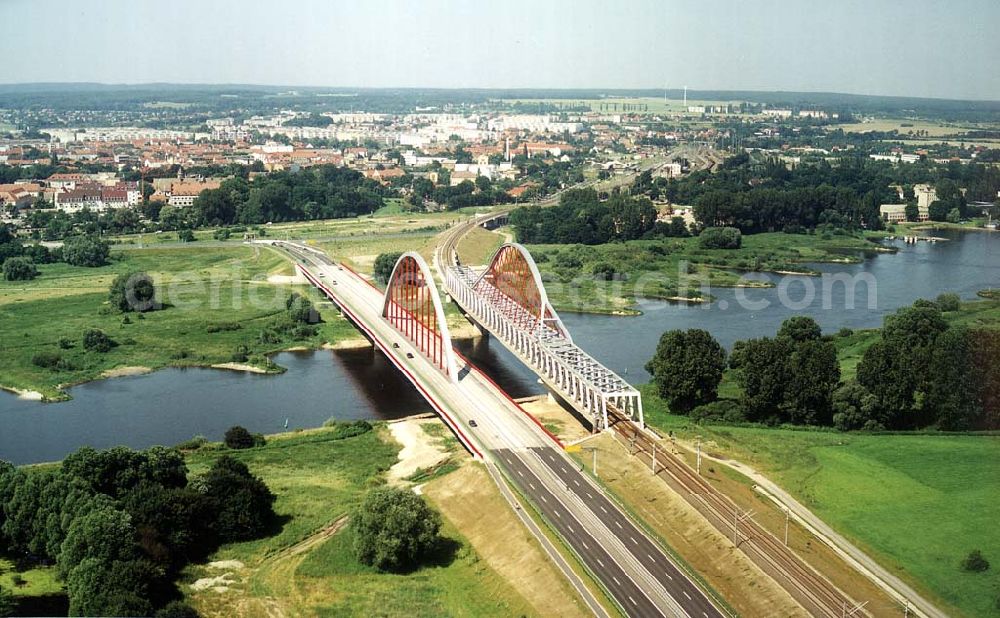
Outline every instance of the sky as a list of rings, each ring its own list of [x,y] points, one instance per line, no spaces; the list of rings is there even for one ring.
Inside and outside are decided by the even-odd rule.
[[[357,0],[99,0],[0,0],[0,83],[51,82],[255,84],[340,87],[545,88],[690,88],[694,90],[814,91],[966,99],[1000,100],[1000,35],[1000,0],[754,0],[503,0]]]

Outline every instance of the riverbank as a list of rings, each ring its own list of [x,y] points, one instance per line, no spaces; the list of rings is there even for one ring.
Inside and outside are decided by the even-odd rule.
[[[819,271],[802,265],[810,263],[853,264],[861,263],[867,254],[896,252],[896,248],[880,244],[881,235],[847,234],[800,234],[764,233],[744,236],[742,248],[730,250],[700,248],[697,237],[631,241],[592,246],[574,245],[532,245],[528,247],[539,266],[549,298],[558,311],[612,315],[635,315],[639,313],[633,305],[641,300],[661,300],[688,303],[708,303],[716,300],[702,287],[735,288],[766,288],[776,286],[773,282],[760,279],[763,274],[806,276],[819,276]],[[615,273],[610,279],[605,278],[608,272]]]
[[[5,352],[0,358],[0,382],[6,390],[48,401],[67,400],[69,387],[97,379],[150,371],[168,367],[213,367],[272,373],[284,371],[269,360],[269,356],[290,348],[315,349],[355,334],[350,325],[335,312],[318,303],[322,320],[316,327],[316,334],[303,337],[277,331],[272,325],[285,313],[285,299],[294,290],[318,298],[309,288],[282,283],[266,283],[268,274],[285,268],[287,261],[275,252],[238,245],[230,247],[195,247],[118,251],[109,266],[85,269],[61,264],[40,265],[41,276],[30,282],[0,282],[0,340],[5,341]],[[115,274],[139,269],[152,274],[165,307],[160,311],[125,315],[109,310],[106,291]],[[86,351],[82,344],[82,334],[89,329],[103,330],[116,344],[107,352]]]

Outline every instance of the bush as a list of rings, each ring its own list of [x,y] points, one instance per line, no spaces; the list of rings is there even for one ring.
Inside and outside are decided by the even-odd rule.
[[[154,614],[154,618],[199,618],[199,613],[191,606],[181,601],[172,601]]]
[[[5,280],[10,281],[20,281],[31,280],[38,276],[39,272],[32,261],[26,257],[9,257],[3,263],[3,275]]]
[[[234,351],[231,356],[231,360],[234,362],[242,363],[247,361],[249,357],[249,348],[245,345],[240,344]]]
[[[94,267],[105,265],[109,255],[109,244],[93,236],[76,236],[66,240],[62,248],[62,257],[65,262],[73,266]]]
[[[716,422],[737,423],[745,421],[745,415],[740,405],[736,402],[732,400],[718,400],[713,402],[698,406],[691,411],[690,418],[696,422]]]
[[[397,571],[419,565],[439,543],[440,515],[429,507],[423,498],[407,490],[384,486],[370,491],[352,518],[352,525],[355,535],[353,548],[356,556],[360,562],[385,571]]]
[[[699,236],[699,247],[707,249],[737,249],[741,247],[742,237],[741,233],[737,228],[729,227],[715,228],[717,227],[710,227],[704,229]]]
[[[592,273],[594,274],[595,278],[599,280],[610,281],[614,279],[616,274],[616,270],[614,266],[606,262],[600,262],[592,266]]]
[[[53,352],[45,351],[41,351],[34,354],[31,359],[32,364],[39,367],[49,369],[56,368],[59,364],[61,360],[60,354]]]
[[[73,346],[73,342],[69,338],[63,337],[58,340],[58,344],[61,349],[71,349]]]
[[[183,229],[178,232],[178,239],[182,242],[192,242],[196,240],[196,237],[191,229]]]
[[[179,443],[174,448],[180,450],[196,450],[206,445],[209,441],[205,436],[197,435],[192,438]]]
[[[989,569],[990,565],[988,561],[983,556],[980,550],[973,550],[961,561],[961,567],[964,571],[971,572],[983,572]]]
[[[837,332],[837,336],[843,338],[852,336],[854,332],[851,328],[843,327]]]
[[[941,293],[936,299],[936,303],[941,311],[956,311],[960,309],[961,305],[961,301],[959,295],[954,293]]]
[[[83,336],[83,345],[85,350],[94,352],[105,353],[109,351],[115,344],[104,332],[98,329],[88,329]]]
[[[212,333],[233,331],[240,330],[242,327],[240,323],[236,322],[222,322],[224,323],[209,324],[206,328],[206,333]]]
[[[245,449],[255,446],[255,437],[246,428],[237,425],[232,427],[225,432],[224,442],[228,448],[235,449]]]

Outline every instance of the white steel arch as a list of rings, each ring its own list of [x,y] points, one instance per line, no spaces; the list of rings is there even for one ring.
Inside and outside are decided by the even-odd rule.
[[[507,243],[497,251],[485,273],[460,265],[448,267],[445,273],[446,290],[467,315],[492,334],[520,360],[534,371],[557,394],[592,419],[594,429],[607,429],[609,410],[619,412],[643,425],[644,420],[640,393],[623,379],[574,344],[548,300],[536,265],[525,248],[515,243]],[[502,275],[505,268],[513,268],[515,288],[506,287]],[[509,253],[507,261],[500,260],[504,252]],[[522,286],[537,286],[537,291]]]
[[[496,281],[489,281],[490,277],[498,277],[504,274],[501,263],[505,256],[514,255],[517,262],[521,263],[530,275],[533,291],[537,296],[537,305],[533,307],[525,306],[523,294],[521,299],[513,299],[532,313],[537,313],[540,322],[548,325],[559,331],[566,340],[572,343],[572,337],[548,299],[541,275],[536,263],[528,250],[520,243],[511,242],[503,244],[494,254],[488,267],[473,284],[474,289],[482,283],[490,283],[498,288]]]

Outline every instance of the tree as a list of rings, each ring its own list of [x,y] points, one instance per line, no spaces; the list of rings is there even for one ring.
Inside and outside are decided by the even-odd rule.
[[[815,338],[796,342],[788,363],[789,374],[785,390],[783,405],[787,421],[797,424],[810,424],[829,425],[832,421],[832,395],[840,380],[840,368],[836,347],[832,342]]]
[[[254,440],[253,436],[246,428],[237,425],[230,428],[225,432],[224,442],[228,448],[235,449],[244,449],[254,447]]]
[[[94,236],[83,235],[69,238],[64,243],[62,250],[63,261],[71,265],[89,267],[96,267],[106,264],[110,251],[109,244]]]
[[[109,303],[115,309],[124,313],[132,311],[144,312],[157,309],[159,304],[155,301],[155,288],[152,278],[144,272],[134,271],[118,275],[113,281],[109,290]]]
[[[917,204],[914,200],[913,202],[907,202],[905,206],[904,211],[905,217],[908,222],[917,222],[919,219],[919,209]]]
[[[135,543],[135,532],[130,515],[109,505],[103,505],[93,509],[74,520],[70,526],[58,557],[58,565],[60,574],[65,577],[86,559],[96,560],[100,564],[108,565],[116,561],[130,561],[139,558],[138,548]]]
[[[97,558],[87,557],[66,576],[67,594],[69,598],[69,612],[71,616],[147,616],[152,614],[153,606],[149,599],[151,591],[163,576],[146,560],[138,559],[104,562]]]
[[[32,261],[26,257],[9,257],[3,263],[3,275],[5,280],[10,281],[16,281],[31,280],[38,276],[39,272]]]
[[[788,364],[791,353],[791,346],[787,339],[762,338],[738,342],[734,347],[730,360],[731,367],[735,370],[736,378],[742,390],[740,401],[748,420],[776,422],[781,420],[780,407],[785,397],[785,387],[789,378]]]
[[[786,338],[793,342],[798,343],[820,339],[822,333],[820,327],[813,318],[806,316],[794,316],[785,320],[780,327],[777,333],[777,338]]]
[[[674,411],[687,413],[697,406],[714,401],[717,397],[717,391],[726,363],[726,352],[707,330],[691,329],[687,331],[671,330],[662,334],[654,357],[646,364],[646,369],[652,376],[659,394]]]
[[[354,553],[360,562],[385,571],[397,571],[418,565],[439,544],[440,515],[428,506],[424,499],[410,491],[391,487],[380,487],[369,491],[352,518],[352,526],[354,533]]]
[[[935,200],[928,206],[928,216],[931,221],[941,222],[945,221],[950,210],[950,206],[948,202],[941,200]]]
[[[833,414],[833,423],[836,428],[842,431],[861,429],[872,431],[885,429],[883,421],[878,415],[877,400],[868,390],[853,380],[839,387],[833,394],[832,400]]]
[[[373,271],[373,275],[377,282],[383,285],[386,285],[398,260],[403,254],[399,252],[383,253],[378,255],[375,261]]]
[[[263,481],[251,473],[245,464],[231,457],[224,455],[216,460],[208,472],[198,480],[198,485],[203,494],[208,497],[215,513],[214,528],[220,539],[225,542],[252,539],[263,533],[274,518],[273,504],[275,497]]]
[[[98,329],[90,329],[84,332],[83,339],[84,350],[102,353],[108,352],[115,344],[104,332]]]
[[[935,423],[940,429],[953,431],[973,429],[983,414],[980,386],[984,383],[984,368],[977,365],[973,356],[973,349],[977,344],[975,334],[962,327],[953,327],[936,337],[930,363],[929,380],[923,405],[933,414]]]

